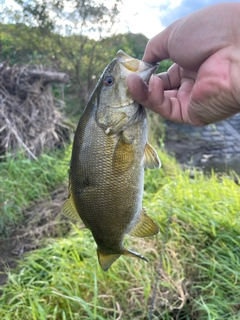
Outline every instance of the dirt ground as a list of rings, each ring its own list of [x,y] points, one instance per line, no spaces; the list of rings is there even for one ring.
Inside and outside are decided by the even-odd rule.
[[[51,193],[49,198],[42,200],[40,200],[32,204],[31,208],[25,211],[24,216],[24,220],[20,227],[12,229],[8,238],[4,239],[0,239],[0,287],[7,282],[7,276],[5,272],[7,269],[16,267],[19,260],[25,252],[39,248],[41,245],[41,239],[48,237],[56,237],[66,235],[70,230],[70,221],[59,212],[61,212],[61,208],[68,195],[67,185],[65,185]]]

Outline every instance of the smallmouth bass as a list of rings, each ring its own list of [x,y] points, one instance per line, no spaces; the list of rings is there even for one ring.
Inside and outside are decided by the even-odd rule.
[[[132,99],[126,84],[126,77],[132,72],[136,72],[147,83],[150,77],[157,70],[157,65],[144,62],[133,58],[119,50],[116,57],[105,69],[92,93],[80,119],[74,138],[69,177],[69,196],[62,209],[63,214],[75,220],[81,219],[86,227],[90,229],[97,245],[98,258],[101,268],[105,271],[122,255],[132,256],[147,261],[145,257],[136,252],[125,249],[123,242],[125,234],[140,237],[152,236],[158,233],[159,228],[146,213],[142,206],[144,175],[144,168],[160,168],[160,161],[156,152],[147,140],[147,121],[145,108]]]

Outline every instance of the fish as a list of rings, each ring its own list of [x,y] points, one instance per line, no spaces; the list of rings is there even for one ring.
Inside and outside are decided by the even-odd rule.
[[[158,67],[157,64],[147,63],[132,57],[120,50],[112,61],[107,65],[98,81],[80,118],[74,137],[69,174],[69,196],[62,208],[62,213],[72,219],[82,221],[91,232],[97,246],[98,261],[103,271],[107,271],[110,267],[121,255],[133,257],[148,261],[144,256],[132,250],[127,250],[124,246],[124,236],[127,234],[138,237],[145,237],[154,235],[159,232],[159,228],[147,214],[142,204],[144,185],[144,168],[159,168],[161,163],[157,153],[148,141],[146,108],[134,101],[126,85],[126,78],[130,73],[135,72],[147,83]]]

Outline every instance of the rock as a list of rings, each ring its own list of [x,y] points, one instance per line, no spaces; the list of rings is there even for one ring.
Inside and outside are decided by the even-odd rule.
[[[201,127],[195,127],[190,125],[174,123],[166,120],[166,132],[165,147],[168,152],[176,157],[178,161],[182,164],[202,167],[206,171],[214,169],[221,172],[228,172],[233,169],[240,176],[240,114],[238,114],[233,117],[215,124]]]

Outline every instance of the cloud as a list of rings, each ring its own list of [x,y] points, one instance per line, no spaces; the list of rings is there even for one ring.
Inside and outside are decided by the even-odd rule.
[[[174,2],[173,0],[169,0],[165,3],[160,5],[159,7],[160,13],[159,17],[162,25],[166,27],[170,24],[176,20],[193,12],[210,5],[223,2],[234,2],[230,0],[228,1],[221,0],[223,1],[215,0],[198,0],[192,1],[186,0],[182,0],[180,4],[176,6],[174,6]],[[240,2],[240,1],[234,1],[236,2]]]

